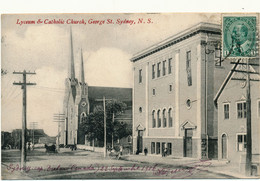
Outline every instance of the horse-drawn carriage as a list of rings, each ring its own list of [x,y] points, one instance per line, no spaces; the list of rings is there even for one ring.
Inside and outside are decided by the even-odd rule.
[[[46,153],[57,153],[56,146],[53,144],[49,146],[46,144],[45,145]]]
[[[113,149],[111,150],[109,150],[109,157],[117,159],[120,159],[120,152],[117,151]]]

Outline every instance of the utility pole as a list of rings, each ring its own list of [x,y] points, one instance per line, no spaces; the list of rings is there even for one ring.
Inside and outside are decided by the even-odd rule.
[[[32,145],[34,145],[34,129],[37,127],[38,123],[39,122],[30,122],[31,131],[32,139]]]
[[[106,157],[107,153],[107,152],[106,149],[107,151],[106,146],[106,109],[105,105],[106,107],[105,100],[105,96],[103,96],[103,100],[104,114],[104,157]]]
[[[249,59],[247,59],[247,94],[246,99],[247,99],[246,103],[247,119],[247,137],[246,156],[246,175],[249,176],[251,175],[251,171],[252,157],[252,146],[251,129],[251,102],[250,85],[250,74]]]
[[[114,130],[112,133],[112,150],[114,147],[114,141],[113,143],[114,135]],[[114,124],[115,115],[113,110],[112,119],[112,124]]]
[[[104,156],[105,158],[107,154],[106,143],[106,105],[105,101],[108,100],[113,100],[111,99],[106,99],[104,95],[103,98],[104,99],[95,99],[95,101],[103,101],[103,105],[104,115]],[[93,142],[94,144],[94,141]]]
[[[256,79],[252,79],[250,78],[250,74],[258,74],[260,73],[250,71],[250,65],[259,66],[259,64],[251,63],[250,62],[250,58],[245,58],[246,62],[239,62],[239,60],[236,62],[230,62],[233,64],[237,64],[246,65],[246,71],[244,70],[233,70],[233,71],[242,73],[246,73],[247,77],[245,78],[233,78],[230,80],[235,80],[246,81],[246,116],[247,124],[246,122],[247,127],[246,144],[246,162],[245,171],[247,176],[250,176],[251,174],[252,155],[252,136],[251,129],[252,131],[251,122],[251,102],[250,83],[252,81],[260,81],[260,80]]]
[[[29,74],[37,74],[34,72],[26,72],[25,70],[22,72],[15,72],[14,70],[13,74],[22,74],[23,76],[23,82],[19,82],[19,83],[14,82],[13,85],[21,85],[21,87],[23,90],[23,107],[22,124],[22,142],[21,159],[21,167],[25,168],[26,166],[26,137],[27,135],[26,120],[27,122],[26,117],[27,99],[26,91],[27,85],[36,85],[36,83],[27,83],[26,80],[26,75]],[[24,170],[25,172],[25,169],[21,169]]]
[[[59,144],[60,144],[59,139],[60,141],[60,123],[65,121],[65,114],[63,114],[57,113],[59,114],[54,114],[54,122],[58,122],[58,134],[57,147],[57,151],[61,150],[60,149]]]

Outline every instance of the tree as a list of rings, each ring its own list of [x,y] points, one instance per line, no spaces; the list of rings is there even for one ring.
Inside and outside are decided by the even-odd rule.
[[[1,76],[2,76],[7,74],[7,70],[5,70],[1,68]]]
[[[110,100],[112,101],[106,101],[106,114],[107,136],[107,141],[110,142],[112,141],[112,134],[114,134],[114,140],[119,139],[120,139],[131,134],[131,130],[127,129],[127,124],[118,122],[117,120],[113,121],[113,113],[114,115],[115,116],[120,115],[126,108],[126,104],[120,101],[114,100]],[[92,113],[83,118],[81,122],[79,132],[80,130],[81,134],[86,135],[86,137],[88,141],[92,141],[96,139],[101,142],[103,142],[104,136],[104,114],[103,110],[104,110],[102,106],[97,106]]]

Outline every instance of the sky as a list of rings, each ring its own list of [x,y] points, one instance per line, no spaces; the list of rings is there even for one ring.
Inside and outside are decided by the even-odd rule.
[[[65,84],[65,78],[68,77],[68,67],[70,59],[70,29],[72,30],[76,78],[79,78],[80,51],[82,47],[85,72],[85,80],[89,86],[124,87],[132,88],[132,63],[130,59],[134,54],[144,49],[200,22],[208,22],[221,24],[221,17],[219,14],[191,13],[185,13],[173,14],[167,13],[131,14],[127,14],[44,14],[2,15],[2,20],[1,24],[2,28],[1,41],[2,50],[1,65],[3,69],[7,70],[7,74],[2,76],[1,89],[1,109],[2,131],[8,131],[21,128],[22,124],[22,91],[21,86],[13,85],[13,82],[22,82],[22,75],[13,74],[13,71],[35,71],[37,75],[27,75],[27,82],[35,82],[37,86],[27,86],[27,124],[29,129],[30,122],[38,122],[37,129],[43,129],[49,136],[56,136],[58,128],[57,124],[53,119],[53,115],[62,112]],[[64,20],[65,24],[37,24],[37,20]],[[97,21],[111,19],[113,20],[114,24],[88,24],[89,19]],[[80,20],[84,19],[86,24],[74,25],[66,24],[67,19]],[[117,24],[117,19],[124,20],[134,20],[137,24]],[[146,21],[150,18],[152,23],[138,24],[137,21],[142,18]],[[16,23],[23,21],[35,21],[36,24],[26,24],[21,25]]]

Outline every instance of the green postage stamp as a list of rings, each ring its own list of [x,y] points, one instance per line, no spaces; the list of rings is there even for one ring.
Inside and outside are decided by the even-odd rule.
[[[257,39],[256,34],[257,36],[256,20],[257,20],[256,16],[223,16],[222,23],[222,43],[223,47],[222,51],[223,57],[230,58],[239,58],[252,57],[256,57],[258,53],[257,48]]]

